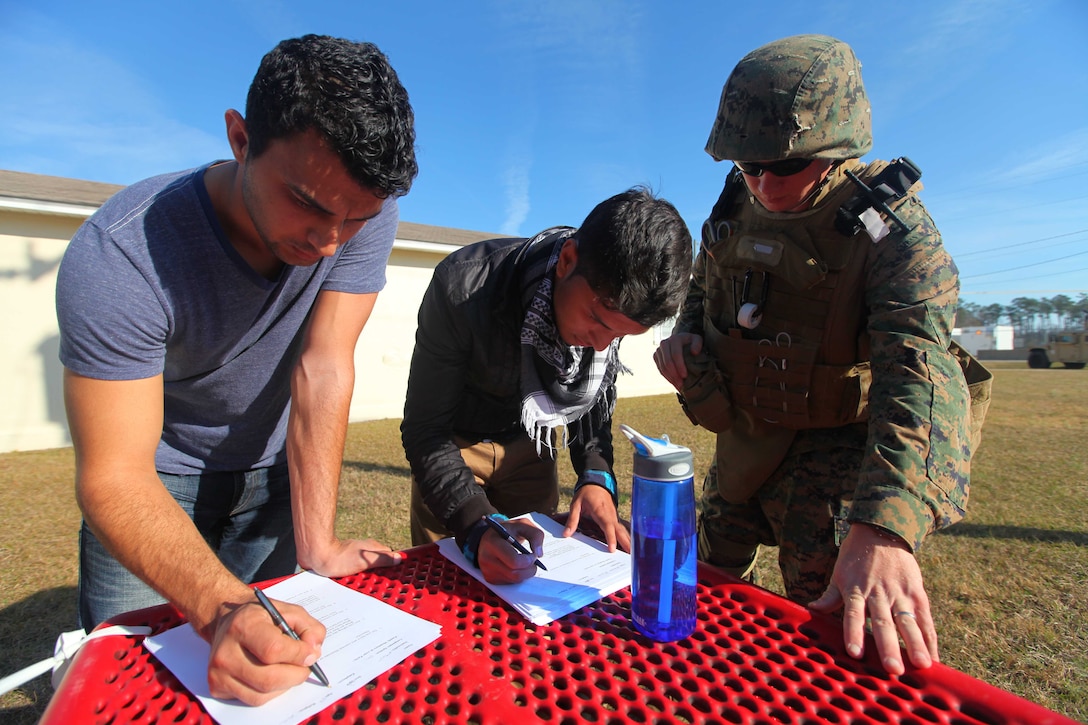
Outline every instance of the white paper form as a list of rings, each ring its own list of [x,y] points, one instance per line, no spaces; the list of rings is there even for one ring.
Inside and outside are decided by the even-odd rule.
[[[252,707],[235,700],[221,700],[211,697],[207,682],[210,647],[188,623],[144,640],[146,648],[169,669],[220,725],[296,725],[343,697],[351,694],[413,653],[439,637],[440,627],[355,590],[309,572],[303,572],[263,590],[272,599],[300,605],[327,628],[319,664],[331,682],[327,689],[312,675],[308,680],[261,706]]]
[[[486,581],[479,569],[470,564],[452,537],[438,541],[440,552],[490,589],[534,624],[544,625],[631,584],[631,560],[629,554],[619,551],[609,553],[606,545],[578,532],[567,538],[562,537],[563,526],[542,513],[530,513],[518,518],[528,518],[545,532],[542,561],[548,571],[537,570],[534,576],[518,584],[493,584]]]

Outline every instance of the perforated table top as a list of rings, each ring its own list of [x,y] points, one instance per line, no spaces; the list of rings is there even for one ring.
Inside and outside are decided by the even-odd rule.
[[[883,672],[874,654],[859,662],[845,654],[839,620],[811,612],[770,592],[700,566],[697,629],[689,638],[673,643],[655,643],[636,632],[630,621],[630,592],[626,589],[543,627],[531,624],[429,545],[409,550],[404,564],[344,578],[341,583],[443,626],[441,637],[361,689],[304,722],[315,725],[357,723],[527,725],[531,723],[624,725],[631,723],[893,723],[957,725],[984,724],[1060,725],[1074,721],[941,664],[894,677]],[[138,637],[102,637],[84,645],[41,719],[42,724],[214,723],[174,676],[147,652]],[[109,623],[151,626],[155,634],[182,622],[176,610],[166,604],[117,617]]]

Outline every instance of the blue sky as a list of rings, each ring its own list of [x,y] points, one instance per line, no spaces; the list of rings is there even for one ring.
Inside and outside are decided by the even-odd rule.
[[[246,91],[262,55],[283,38],[314,32],[374,42],[386,52],[409,92],[416,113],[420,176],[400,207],[406,221],[525,236],[557,223],[577,226],[596,202],[635,184],[647,185],[676,205],[695,235],[718,195],[729,164],[715,162],[703,151],[723,83],[736,61],[752,48],[788,34],[827,33],[849,42],[858,54],[873,108],[875,147],[866,159],[908,156],[923,170],[924,199],[960,268],[964,300],[983,304],[1088,291],[1088,3],[1078,0],[923,0],[895,3],[848,0],[780,0],[776,2],[571,0],[526,2],[285,2],[281,0],[204,0],[104,3],[0,0],[0,168],[121,184],[228,156],[222,117],[227,108],[243,109]]]

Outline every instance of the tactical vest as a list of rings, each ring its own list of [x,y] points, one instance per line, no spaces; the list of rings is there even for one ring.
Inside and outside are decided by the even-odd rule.
[[[745,188],[731,192],[728,184],[703,230],[703,242],[708,268],[705,273],[703,333],[727,383],[733,405],[748,413],[756,427],[799,429],[834,427],[865,420],[871,379],[864,302],[867,261],[874,243],[865,232],[848,237],[835,229],[836,211],[857,193],[857,187],[846,179],[840,166],[829,190],[812,211],[777,215],[756,210]],[[863,183],[875,177],[888,164],[880,161],[852,168]],[[753,306],[760,309],[761,317],[753,319]],[[902,201],[888,205],[894,210]],[[739,178],[730,183],[744,185]]]

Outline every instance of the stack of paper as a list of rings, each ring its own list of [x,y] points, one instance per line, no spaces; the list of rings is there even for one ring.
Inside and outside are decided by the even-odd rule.
[[[211,696],[207,682],[210,645],[198,636],[188,623],[145,640],[144,644],[153,655],[161,661],[202,704],[212,718],[222,725],[295,725],[340,699],[354,692],[419,649],[433,642],[441,633],[438,625],[411,615],[379,600],[309,572],[303,572],[263,590],[270,598],[302,606],[327,629],[319,663],[332,685],[327,689],[313,677],[262,706],[249,707],[236,700],[219,700]]]
[[[518,518],[528,518],[545,532],[542,561],[548,571],[538,570],[532,578],[516,584],[492,584],[487,582],[479,570],[468,562],[452,538],[440,540],[438,544],[441,553],[485,585],[534,624],[544,625],[631,584],[631,562],[629,554],[619,551],[610,553],[606,545],[578,532],[567,538],[562,537],[563,526],[543,514],[531,513]]]

